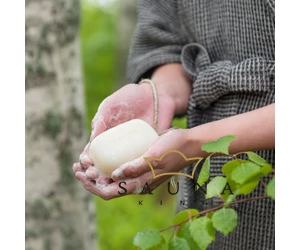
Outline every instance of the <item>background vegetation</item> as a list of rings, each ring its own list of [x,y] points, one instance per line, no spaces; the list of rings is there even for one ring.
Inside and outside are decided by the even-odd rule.
[[[91,121],[100,103],[109,95],[114,91],[121,86],[118,82],[118,75],[124,75],[124,72],[117,72],[121,69],[118,64],[118,44],[120,44],[117,30],[119,19],[118,20],[120,1],[109,1],[110,4],[100,5],[94,1],[81,0],[81,19],[80,30],[81,52],[85,89],[85,94],[87,113],[87,127],[90,128]],[[168,194],[166,184],[155,190],[153,195],[143,195],[128,196],[109,201],[105,201],[95,196],[97,220],[97,226],[98,248],[102,250],[121,249],[128,249],[132,244],[133,238],[137,232],[147,228],[163,228],[169,224],[175,212],[176,201],[174,197]],[[185,127],[185,118],[174,120],[174,126]],[[143,200],[143,205],[139,205],[139,200]],[[121,70],[125,71],[126,65]],[[166,233],[164,237],[169,237]],[[125,78],[122,82],[126,82]]]

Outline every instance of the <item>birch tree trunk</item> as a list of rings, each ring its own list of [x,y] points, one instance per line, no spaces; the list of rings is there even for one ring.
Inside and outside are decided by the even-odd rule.
[[[79,155],[88,139],[84,126],[85,115],[83,85],[81,75],[78,35],[79,21],[79,0],[26,0],[25,26],[26,56],[25,98],[26,112],[25,148],[26,152],[26,202],[26,221],[25,236],[26,250],[72,250],[95,249],[95,229],[94,204],[91,198],[91,194],[84,189],[75,178],[72,169],[72,163],[78,160]]]

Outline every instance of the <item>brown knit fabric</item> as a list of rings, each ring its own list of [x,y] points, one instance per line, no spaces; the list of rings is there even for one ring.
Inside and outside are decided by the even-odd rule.
[[[169,0],[140,0],[138,6],[138,22],[132,45],[128,62],[128,82],[137,82],[144,77],[148,77],[153,68],[166,63],[180,62],[193,81],[193,91],[189,101],[188,114],[188,127],[192,127],[256,109],[275,102],[275,0]],[[238,226],[234,232],[225,237],[218,233],[216,241],[208,249],[227,250],[253,249],[258,250],[275,249],[275,227],[274,223],[275,203],[269,199],[240,204],[234,208],[238,211]],[[195,191],[191,179],[183,178],[180,183],[181,191],[179,199],[185,201],[185,205],[178,207],[178,210],[189,208],[204,209],[219,203],[216,199],[203,205],[203,195]],[[222,174],[221,169],[227,157],[218,157],[211,160],[211,178]],[[257,152],[275,167],[275,150]],[[251,196],[264,195],[264,186],[259,186]],[[183,171],[188,173],[192,170],[190,166]]]

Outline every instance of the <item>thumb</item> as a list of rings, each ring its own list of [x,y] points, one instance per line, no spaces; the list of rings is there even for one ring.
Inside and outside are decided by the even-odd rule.
[[[147,162],[145,161],[144,156],[142,156],[126,163],[122,164],[120,167],[113,171],[111,177],[114,181],[118,181],[126,179],[130,179],[135,178],[147,172],[149,172],[150,168]]]
[[[104,120],[103,116],[98,116],[100,117],[95,117],[93,120],[92,125],[92,129],[91,133],[90,140],[91,141],[97,136],[102,133],[107,129],[107,126]]]
[[[97,136],[105,131],[108,127],[108,122],[110,115],[110,108],[105,105],[109,102],[106,100],[110,98],[108,97],[102,101],[99,106],[97,112],[94,117],[92,121],[92,129],[91,133],[90,140],[91,141]]]

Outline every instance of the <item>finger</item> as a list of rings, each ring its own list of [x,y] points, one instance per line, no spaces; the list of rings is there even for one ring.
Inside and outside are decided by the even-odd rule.
[[[85,189],[94,194],[102,198],[103,199],[108,200],[119,196],[122,195],[118,193],[118,189],[119,187],[117,183],[116,182],[110,183],[104,183],[100,184],[94,180],[92,180],[88,179],[84,173],[78,172],[76,174],[76,178],[81,182]]]
[[[151,172],[147,172],[137,178],[123,180],[122,182],[116,182],[122,185],[119,185],[119,191],[122,195],[137,194],[147,194],[151,193],[159,186],[168,179],[171,177],[167,176],[163,176],[158,178],[153,178],[153,176]]]
[[[90,138],[90,142],[96,137],[100,134],[104,132],[105,130],[106,132],[107,126],[103,116],[102,115],[98,117],[92,121],[92,129]]]
[[[148,164],[144,159],[143,156],[132,161],[126,163],[122,165],[114,171],[113,172],[111,176],[111,177],[114,181],[118,181],[126,179],[133,178],[137,177],[151,170]]]
[[[114,182],[111,178],[104,176],[99,176],[96,181],[99,185],[103,187],[104,186],[106,186]]]
[[[85,146],[84,150],[79,157],[79,161],[81,166],[86,169],[89,167],[94,165],[91,159],[90,158],[89,153],[90,143],[89,143]]]
[[[107,125],[109,122],[109,120],[111,115],[110,108],[107,107],[108,100],[110,97],[105,98],[100,104],[96,113],[92,121],[92,130],[90,138],[90,142],[91,141],[98,135],[103,132],[108,128]]]
[[[95,180],[99,178],[100,174],[99,170],[96,167],[92,166],[93,167],[89,167],[86,171],[86,178],[91,180]]]
[[[78,162],[74,163],[72,168],[74,172],[74,173],[79,172],[83,172],[86,170],[79,164],[81,163]]]
[[[153,158],[157,158],[157,156],[155,156],[160,154],[160,151],[158,147],[156,147],[160,141],[159,137],[150,147],[144,154],[144,155],[132,161],[123,164],[113,172],[111,176],[113,180],[118,181],[127,178],[134,178],[139,176],[145,173],[150,171],[150,172],[155,170],[153,169],[157,169],[159,165],[157,161],[153,160],[151,160],[151,162],[145,160],[145,158],[149,159],[149,154]]]
[[[150,191],[148,190],[151,189],[152,191],[152,188],[150,188],[150,184],[152,183],[153,179],[152,173],[148,172],[137,178],[123,180],[119,182],[114,182],[117,183],[118,183],[119,190],[118,191],[120,195],[139,194],[145,194]]]
[[[77,172],[75,175],[76,177],[88,191],[92,192],[96,194],[97,193],[96,190],[93,190],[94,187],[96,182],[91,180],[87,179],[85,174],[80,172]],[[96,192],[93,192],[94,191]]]

